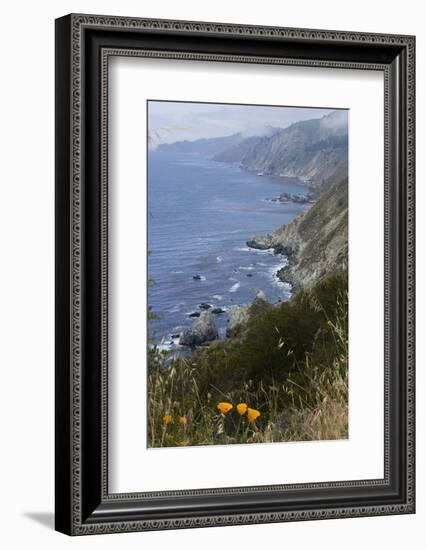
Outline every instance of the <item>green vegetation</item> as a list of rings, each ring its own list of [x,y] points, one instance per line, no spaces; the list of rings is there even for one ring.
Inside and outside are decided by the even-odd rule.
[[[233,443],[337,439],[346,438],[348,433],[348,374],[347,370],[348,332],[347,271],[321,279],[315,286],[296,295],[288,302],[275,306],[252,308],[251,316],[244,330],[238,337],[215,342],[207,348],[197,350],[185,358],[173,358],[153,347],[149,352],[148,436],[150,447]]]

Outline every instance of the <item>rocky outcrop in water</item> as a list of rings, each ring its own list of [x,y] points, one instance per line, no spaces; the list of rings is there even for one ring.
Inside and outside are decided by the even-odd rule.
[[[272,248],[273,244],[271,235],[261,236],[263,235],[256,235],[251,239],[246,242],[247,246],[258,250],[267,250],[271,248]]]
[[[212,315],[209,310],[201,311],[199,318],[196,318],[189,329],[185,330],[180,337],[179,344],[193,348],[215,340],[219,337],[217,328],[213,319]]]
[[[271,198],[271,202],[278,202],[285,203],[292,202],[298,204],[307,204],[310,200],[308,196],[295,194],[286,192],[282,192],[279,196],[272,199]]]

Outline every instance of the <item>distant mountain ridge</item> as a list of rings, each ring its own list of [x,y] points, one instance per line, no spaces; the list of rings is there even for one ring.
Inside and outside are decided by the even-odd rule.
[[[192,141],[181,141],[169,144],[159,144],[157,151],[176,153],[196,153],[221,162],[239,162],[243,169],[263,175],[296,177],[306,182],[311,189],[311,193],[314,197],[327,190],[337,181],[348,176],[348,116],[346,110],[335,110],[324,117],[296,122],[284,129],[269,127],[261,135],[246,137],[240,132],[228,136],[216,138],[204,138]]]
[[[297,177],[307,182],[311,188],[325,190],[335,182],[347,176],[348,172],[348,134],[347,111],[334,111],[325,117],[297,122],[269,138],[260,140],[241,160],[241,166],[249,171],[270,175],[292,177]]]
[[[156,150],[160,152],[179,153],[193,153],[203,155],[208,157],[212,157],[241,143],[244,139],[243,134],[239,132],[229,136],[213,138],[203,138],[192,141],[187,140],[170,143],[159,144]]]
[[[281,128],[266,126],[258,131],[258,134],[254,133],[249,136],[242,132],[238,132],[228,136],[212,138],[202,138],[192,141],[186,140],[169,143],[165,143],[158,145],[156,150],[160,152],[199,154],[221,162],[240,162],[249,150],[264,138],[270,137],[281,131]]]

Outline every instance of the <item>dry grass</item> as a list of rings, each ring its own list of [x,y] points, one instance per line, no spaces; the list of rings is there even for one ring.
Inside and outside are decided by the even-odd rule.
[[[215,395],[221,394],[221,400],[213,399],[211,392],[204,396],[199,393],[196,371],[191,365],[189,360],[179,360],[164,369],[160,362],[149,374],[148,427],[149,447],[155,447],[244,443],[257,442],[264,437],[266,441],[281,440],[282,432],[278,438],[271,423],[264,424],[262,414],[253,422],[249,422],[247,411],[240,415],[237,409],[237,404],[245,404],[253,410],[267,409],[271,415],[276,416],[279,389],[274,387],[264,388],[262,383],[255,389],[250,381],[237,391],[222,394],[219,389],[211,388]],[[230,403],[233,409],[225,413],[220,411],[218,407],[219,403]]]
[[[326,398],[314,409],[305,411],[295,410],[291,411],[289,426],[283,436],[286,441],[334,440],[348,438],[348,403],[343,392],[340,399],[334,399]]]
[[[337,313],[335,322],[327,321],[333,333],[336,354],[334,359],[323,371],[319,371],[306,356],[306,367],[299,370],[298,384],[291,377],[288,381],[289,389],[293,384],[297,385],[298,404],[293,400],[294,406],[289,415],[290,419],[284,438],[289,441],[314,440],[329,440],[344,439],[348,437],[348,360],[347,294],[337,297]],[[322,309],[314,295],[307,295],[312,302],[312,307]]]
[[[278,384],[274,382],[266,386],[261,382],[256,384],[249,380],[243,380],[235,389],[224,393],[220,387],[206,384],[200,357],[194,362],[189,358],[172,360],[165,354],[154,349],[150,351],[148,389],[148,446],[158,447],[296,441],[344,439],[348,437],[348,378],[347,295],[337,297],[337,312],[333,321],[326,320],[334,339],[332,360],[317,364],[318,356],[306,354],[304,361],[295,362],[293,370],[284,383]],[[260,415],[254,422],[250,422],[247,413],[239,414],[237,407],[241,402],[258,411]],[[310,300],[310,307],[321,311],[321,305],[314,294],[307,293],[305,299]],[[232,409],[225,413],[218,409],[218,402],[231,403]]]

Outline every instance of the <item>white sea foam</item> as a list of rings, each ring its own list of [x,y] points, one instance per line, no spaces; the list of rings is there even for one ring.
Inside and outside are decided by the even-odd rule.
[[[169,350],[175,349],[176,345],[173,340],[165,340],[163,339],[160,343],[156,344],[157,349],[160,351],[171,351]]]
[[[239,289],[241,285],[240,282],[238,282],[233,285],[232,286],[229,290],[230,293],[234,293],[235,292]]]
[[[275,286],[278,286],[290,294],[291,290],[291,285],[285,282],[281,281],[277,274],[278,271],[287,265],[288,262],[286,258],[282,258],[279,263],[271,267],[266,270],[265,275],[272,280]]]
[[[182,302],[177,304],[168,310],[170,311],[168,312],[172,313],[179,312],[185,304],[186,303]]]
[[[255,268],[252,266],[241,266],[237,269],[242,270],[252,271]]]
[[[274,249],[271,248],[264,250],[248,247],[237,247],[233,250],[245,252],[249,252],[260,255],[274,255]]]
[[[270,248],[265,250],[254,249],[254,250],[257,254],[264,255],[275,255],[274,249]]]
[[[272,279],[272,281],[276,284],[282,285],[283,284],[277,275],[278,270],[284,265],[280,264],[269,268],[265,271],[264,275],[268,278]]]
[[[221,301],[223,298],[223,296],[219,295],[213,295],[212,298],[218,301]]]

